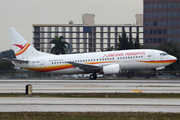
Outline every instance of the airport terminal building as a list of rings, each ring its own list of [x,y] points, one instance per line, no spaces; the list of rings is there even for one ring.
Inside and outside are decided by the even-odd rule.
[[[172,41],[180,45],[180,0],[144,0],[144,45],[157,47],[158,46],[162,43],[169,41]]]
[[[49,42],[56,36],[63,36],[65,41],[69,43],[72,48],[72,53],[80,53],[95,52],[101,50],[106,50],[111,47],[116,48],[117,48],[117,46],[119,35],[121,35],[124,30],[125,30],[128,36],[132,35],[134,39],[135,37],[136,39],[137,33],[139,36],[140,42],[143,43],[143,15],[141,14],[137,14],[136,17],[136,24],[95,24],[95,15],[91,14],[83,14],[82,18],[83,24],[74,24],[73,21],[70,21],[69,24],[33,24],[33,34],[34,34],[33,38],[33,42],[34,46],[37,50],[45,52],[50,53],[51,49],[54,45]]]

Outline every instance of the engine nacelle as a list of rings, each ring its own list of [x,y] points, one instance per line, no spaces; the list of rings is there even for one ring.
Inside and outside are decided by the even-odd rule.
[[[111,64],[113,65],[108,65],[103,67],[103,73],[106,74],[119,74],[121,71],[119,64]]]

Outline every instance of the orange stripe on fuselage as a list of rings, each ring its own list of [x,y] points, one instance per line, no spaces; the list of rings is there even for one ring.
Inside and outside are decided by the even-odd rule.
[[[164,60],[160,61],[139,61],[137,62],[150,63],[156,63],[154,64],[159,63],[172,63],[176,61],[177,60]]]
[[[66,64],[64,65],[50,66],[43,68],[38,67],[36,68],[24,68],[27,69],[41,72],[48,72],[53,71],[66,69],[73,68],[75,67],[70,64]],[[101,62],[88,62],[84,64],[94,64],[107,63],[118,62],[116,61],[105,61]]]
[[[27,50],[30,45],[30,43],[28,43],[23,49],[15,54],[17,56],[23,53]]]

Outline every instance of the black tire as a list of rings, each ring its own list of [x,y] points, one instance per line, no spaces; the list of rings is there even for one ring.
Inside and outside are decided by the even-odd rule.
[[[94,76],[92,75],[91,74],[89,78],[92,80],[94,79]]]

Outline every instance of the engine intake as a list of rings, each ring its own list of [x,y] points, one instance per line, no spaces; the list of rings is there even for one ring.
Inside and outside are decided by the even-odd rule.
[[[119,64],[111,64],[113,65],[108,65],[103,67],[103,73],[106,74],[119,74],[121,71]]]

